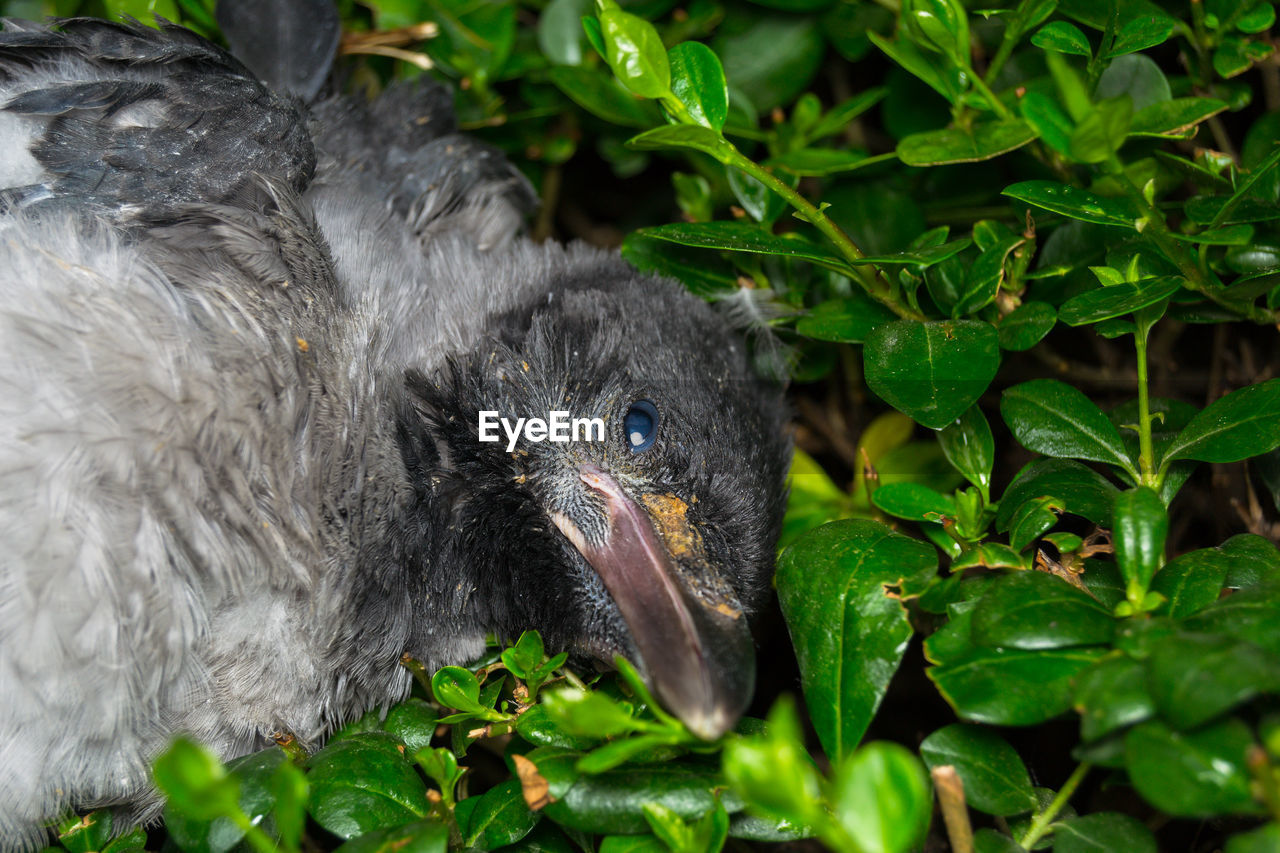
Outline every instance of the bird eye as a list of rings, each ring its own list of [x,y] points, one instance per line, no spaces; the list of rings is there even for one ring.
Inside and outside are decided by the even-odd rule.
[[[652,403],[646,400],[637,400],[629,407],[623,422],[627,446],[634,452],[641,452],[648,449],[655,442],[659,418],[658,411]]]

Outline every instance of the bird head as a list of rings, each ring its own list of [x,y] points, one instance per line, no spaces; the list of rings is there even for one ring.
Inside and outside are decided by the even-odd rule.
[[[412,382],[442,459],[439,492],[448,506],[451,557],[474,567],[484,625],[509,638],[534,627],[551,643],[608,663],[620,654],[635,663],[661,702],[700,737],[715,738],[734,725],[752,697],[755,667],[749,620],[768,594],[783,507],[790,446],[781,389],[753,375],[743,343],[714,311],[671,281],[640,275],[613,256],[592,254],[488,326],[496,330],[432,379]]]

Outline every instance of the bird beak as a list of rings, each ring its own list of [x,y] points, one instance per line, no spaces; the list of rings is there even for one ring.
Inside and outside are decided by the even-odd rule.
[[[605,470],[588,463],[580,467],[579,478],[606,501],[609,530],[602,542],[589,542],[570,518],[554,512],[552,520],[600,576],[625,621],[640,659],[639,668],[661,702],[697,736],[711,741],[728,731],[746,709],[755,685],[754,647],[747,621],[735,596],[706,560],[699,538],[683,519],[684,503],[670,496],[646,496],[647,511],[634,501]],[[679,506],[678,512],[671,512],[672,502]]]

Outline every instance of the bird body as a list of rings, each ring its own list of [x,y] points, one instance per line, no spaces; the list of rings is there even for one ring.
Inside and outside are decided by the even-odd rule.
[[[118,804],[145,820],[158,808],[147,768],[175,733],[187,733],[227,758],[253,751],[281,730],[314,747],[338,724],[407,695],[406,652],[430,668],[474,659],[490,631],[509,638],[529,627],[584,658],[628,654],[690,725],[714,736],[730,724],[750,693],[747,617],[767,592],[788,448],[778,390],[752,378],[742,344],[708,307],[668,281],[640,275],[607,251],[532,242],[516,234],[530,189],[498,152],[453,133],[447,96],[440,88],[394,87],[373,103],[336,96],[306,108],[270,91],[230,56],[182,29],[75,20],[52,26],[8,22],[0,41],[0,513],[0,851],[37,845],[45,824],[69,809]],[[605,442],[479,442],[479,411],[514,419],[559,410],[605,422]],[[643,451],[628,438],[627,423],[652,432]],[[668,642],[676,665],[659,661]]]

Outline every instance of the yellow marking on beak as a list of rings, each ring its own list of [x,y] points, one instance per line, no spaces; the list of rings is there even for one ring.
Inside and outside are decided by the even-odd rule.
[[[654,494],[644,494],[641,499],[669,551],[674,557],[688,559],[703,558],[702,540],[698,532],[690,526],[686,517],[688,506],[684,501],[674,495]]]

